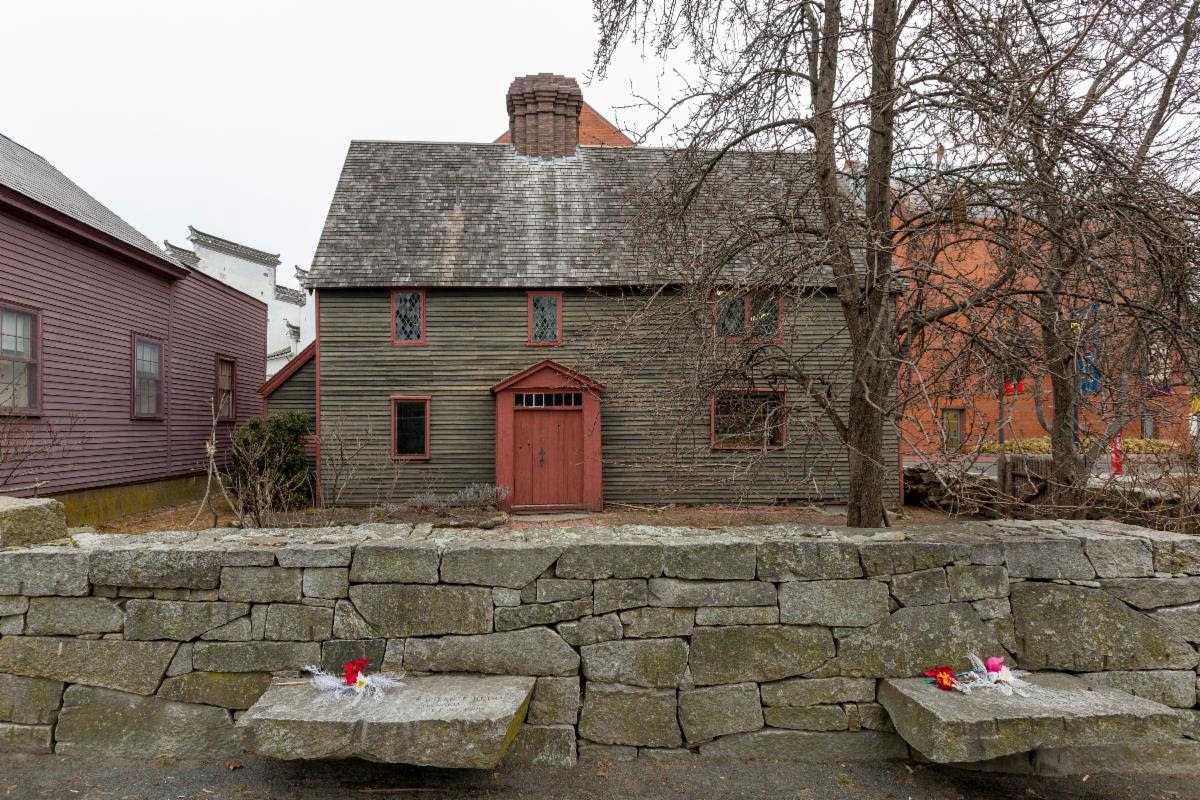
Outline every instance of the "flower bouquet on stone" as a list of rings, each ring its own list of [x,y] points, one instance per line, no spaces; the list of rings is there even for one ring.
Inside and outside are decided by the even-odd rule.
[[[1022,674],[1009,669],[1003,656],[993,656],[983,660],[973,653],[967,656],[973,667],[966,672],[957,672],[950,665],[938,665],[922,673],[932,684],[945,691],[956,691],[966,694],[978,689],[994,690],[1005,696],[1017,695],[1026,696],[1029,685],[1018,676]]]
[[[398,675],[383,673],[367,674],[369,660],[364,658],[347,661],[343,664],[341,676],[334,675],[316,666],[309,666],[304,669],[311,674],[311,683],[323,696],[332,699],[343,699],[356,703],[364,699],[373,699],[380,696],[389,689],[398,688],[404,685]]]

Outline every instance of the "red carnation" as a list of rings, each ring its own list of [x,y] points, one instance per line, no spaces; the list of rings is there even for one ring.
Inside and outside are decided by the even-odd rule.
[[[369,663],[369,659],[364,658],[347,661],[343,665],[343,679],[345,684],[352,687],[357,681],[360,674],[365,671]]]
[[[940,665],[927,670],[923,673],[926,677],[931,678],[936,686],[940,689],[948,691],[952,690],[954,686],[956,674],[953,667],[946,665]]]

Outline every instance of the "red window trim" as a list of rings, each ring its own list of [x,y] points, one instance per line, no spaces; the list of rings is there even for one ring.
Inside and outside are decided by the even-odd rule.
[[[752,300],[755,294],[772,289],[739,295],[742,302],[744,330],[747,332],[741,335],[721,336],[719,329],[719,312],[722,299],[714,290],[711,302],[711,314],[714,330],[720,338],[730,341],[746,341],[781,345],[783,341],[784,317],[784,303],[785,295],[782,290],[777,290],[776,323],[776,334],[771,337],[756,337],[749,333],[753,330],[752,317]]]
[[[129,404],[130,418],[134,420],[143,420],[160,421],[165,418],[165,368],[166,356],[165,345],[159,337],[133,332],[131,336],[130,357],[130,395]],[[137,387],[136,354],[136,346],[139,341],[156,344],[159,349],[158,376],[158,389],[155,414],[140,414],[136,412],[136,391]]]
[[[401,461],[427,461],[431,459],[431,439],[430,435],[431,407],[431,395],[410,395],[396,394],[389,397],[390,424],[390,440],[389,449],[392,460]],[[396,445],[396,406],[398,402],[423,402],[425,406],[424,452],[420,454],[399,454]]]
[[[723,390],[711,396],[709,405],[710,415],[709,433],[710,439],[710,449],[716,451],[754,451],[758,452],[784,450],[788,445],[788,423],[787,396],[786,390],[782,389],[759,388]],[[763,446],[759,445],[744,445],[722,444],[717,441],[715,430],[716,404],[717,394],[728,395],[746,395],[773,394],[778,396],[783,413],[782,423],[780,427],[780,444]]]
[[[389,295],[390,301],[390,336],[391,344],[398,347],[415,346],[424,346],[428,345],[427,336],[427,289],[415,287],[397,287],[392,289]],[[418,293],[420,297],[420,338],[415,340],[401,340],[396,337],[396,294],[401,293],[410,293],[412,292]]]
[[[528,291],[527,296],[527,346],[536,347],[553,347],[562,346],[563,340],[564,293],[560,291]],[[557,298],[556,338],[551,340],[534,341],[533,336],[533,311],[534,297],[550,296]]]
[[[33,318],[33,326],[32,361],[23,363],[33,363],[35,367],[35,381],[33,401],[33,406],[20,408],[11,407],[0,407],[0,417],[41,417],[43,398],[42,394],[43,378],[42,337],[42,312],[38,308],[7,300],[0,300],[0,309],[9,309],[19,313],[30,314]]]
[[[223,413],[218,413],[217,421],[223,423],[231,423],[236,421],[237,417],[237,361],[235,357],[220,353],[215,353],[214,358],[215,371],[214,380],[214,392],[213,399],[214,405],[220,402],[220,373],[222,361],[227,361],[231,363],[230,380],[230,408]]]

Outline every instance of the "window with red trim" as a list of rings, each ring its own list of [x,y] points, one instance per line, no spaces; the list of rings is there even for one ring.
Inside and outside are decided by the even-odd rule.
[[[769,291],[756,291],[748,293],[719,292],[716,298],[715,320],[718,334],[727,338],[779,339],[782,329],[782,297],[778,293]]]
[[[131,413],[132,417],[154,419],[162,417],[163,371],[163,346],[159,340],[136,334],[133,338],[132,369],[132,390]]]
[[[236,364],[234,359],[218,356],[216,360],[216,389],[217,419],[223,421],[232,421],[236,419],[236,399],[235,386]]]
[[[411,460],[421,460],[430,458],[430,420],[429,416],[430,404],[430,397],[393,396],[391,400],[392,408],[392,455],[397,458]]]
[[[0,303],[0,413],[34,413],[40,408],[39,355],[40,317],[35,310]]]
[[[426,293],[423,289],[396,289],[391,294],[392,322],[392,344],[404,346],[426,345],[427,324]]]
[[[715,449],[750,450],[783,447],[786,441],[786,409],[784,392],[775,390],[751,390],[739,392],[722,392],[714,396],[711,402],[711,417],[710,424],[711,446]]]
[[[529,292],[527,303],[527,344],[535,346],[550,346],[562,344],[562,316],[563,292]]]

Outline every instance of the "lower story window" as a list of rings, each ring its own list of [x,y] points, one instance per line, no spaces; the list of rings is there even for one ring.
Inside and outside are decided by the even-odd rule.
[[[136,418],[158,418],[162,416],[163,372],[162,343],[147,337],[134,336],[133,344],[132,416]]]
[[[35,411],[38,404],[38,317],[34,312],[11,307],[0,307],[0,411],[15,412]]]
[[[236,366],[234,359],[222,357],[217,357],[217,374],[216,378],[217,394],[217,409],[218,419],[224,421],[236,420],[235,374]]]
[[[752,391],[741,393],[721,393],[713,398],[711,413],[711,444],[714,449],[758,449],[783,446],[786,438],[786,416],[783,392],[775,391]]]
[[[964,415],[964,410],[960,408],[947,408],[941,410],[941,418],[945,439],[945,445],[948,450],[957,450],[961,448],[963,443]]]
[[[429,417],[430,397],[393,396],[392,401],[392,452],[395,457],[405,459],[426,459],[430,457],[429,426]]]

